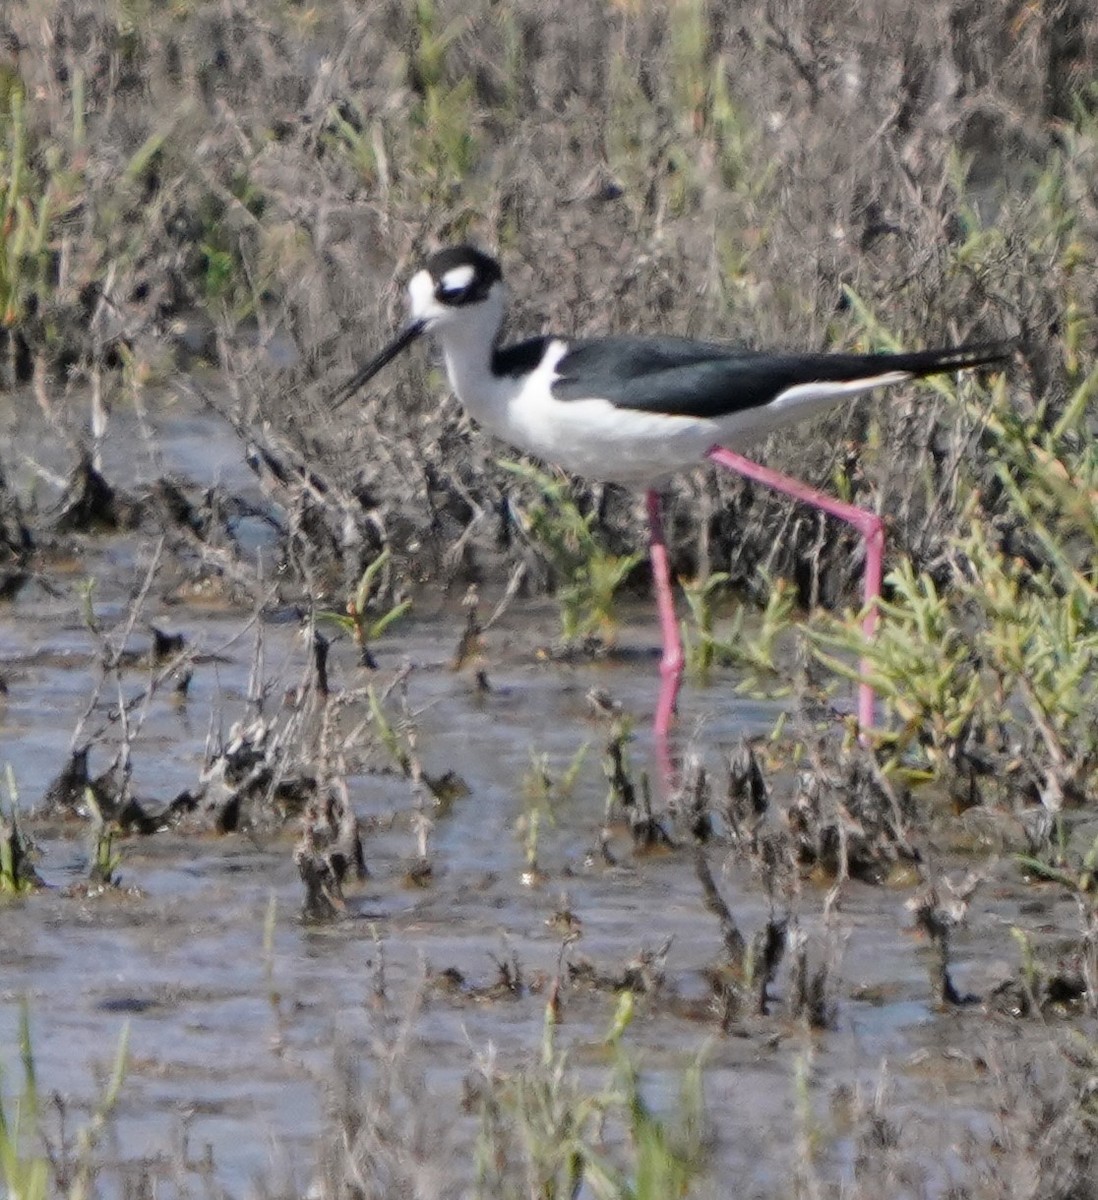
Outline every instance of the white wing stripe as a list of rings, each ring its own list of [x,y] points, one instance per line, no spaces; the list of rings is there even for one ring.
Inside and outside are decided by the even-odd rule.
[[[858,394],[866,391],[899,383],[912,378],[911,372],[894,371],[874,377],[843,381],[819,382],[799,384],[784,390],[776,395],[765,407],[779,410],[791,407],[810,406],[813,401],[827,402]]]

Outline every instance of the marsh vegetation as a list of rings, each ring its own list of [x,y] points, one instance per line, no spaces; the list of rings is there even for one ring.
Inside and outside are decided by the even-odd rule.
[[[0,1175],[11,1195],[504,1196],[1019,1196],[1079,1200],[1097,1195],[1095,1075],[1098,1070],[1098,473],[1093,396],[1098,383],[1098,21],[1089,2],[617,2],[10,0],[0,11],[0,648]],[[515,459],[468,422],[427,354],[409,355],[359,402],[334,410],[329,397],[401,319],[402,283],[427,249],[464,239],[499,251],[511,285],[513,332],[658,330],[761,346],[876,349],[1011,339],[1011,366],[860,401],[757,454],[887,518],[889,571],[877,638],[865,645],[855,607],[861,562],[847,532],[746,482],[700,470],[669,485],[667,526],[689,659],[672,789],[655,772],[648,736],[656,668],[640,497]],[[860,745],[847,715],[860,657],[884,702],[879,727]]]

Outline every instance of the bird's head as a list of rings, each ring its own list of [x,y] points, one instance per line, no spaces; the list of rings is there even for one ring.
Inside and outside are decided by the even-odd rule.
[[[409,321],[389,345],[356,372],[338,391],[332,399],[336,405],[345,402],[418,337],[426,333],[435,334],[444,339],[452,337],[470,341],[482,341],[491,346],[502,322],[504,301],[504,290],[500,266],[496,260],[471,246],[463,245],[443,249],[432,254],[408,284]]]

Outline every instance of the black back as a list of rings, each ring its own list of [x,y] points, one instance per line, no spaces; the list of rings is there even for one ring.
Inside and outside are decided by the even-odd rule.
[[[788,389],[802,384],[854,382],[893,372],[919,376],[997,362],[1007,355],[1002,345],[961,347],[900,354],[777,354],[732,350],[726,346],[680,338],[641,338],[624,336],[575,341],[557,365],[558,379],[551,385],[554,396],[561,401],[600,397],[619,407],[703,418],[715,418],[766,405]]]
[[[550,335],[531,338],[503,348],[497,347],[493,350],[491,370],[495,376],[519,376],[535,370],[542,359],[549,345],[554,340]]]

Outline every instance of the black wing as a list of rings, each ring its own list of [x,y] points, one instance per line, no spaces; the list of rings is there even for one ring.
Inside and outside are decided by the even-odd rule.
[[[916,377],[999,362],[1009,356],[1010,348],[1002,344],[983,344],[897,354],[791,354],[735,351],[721,345],[677,338],[610,338],[575,341],[557,365],[558,379],[552,384],[553,395],[561,401],[599,397],[621,407],[712,419],[766,405],[787,390],[798,385],[854,382],[896,372]]]

